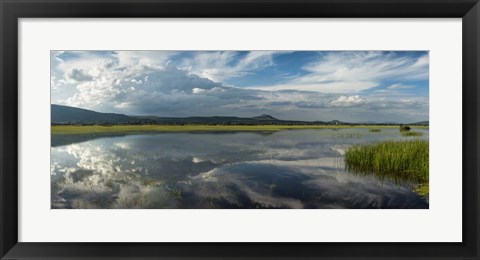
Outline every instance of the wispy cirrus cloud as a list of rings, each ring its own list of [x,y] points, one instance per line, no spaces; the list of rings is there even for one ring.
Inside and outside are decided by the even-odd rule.
[[[427,53],[420,56],[415,56],[411,57],[399,55],[398,53],[370,52],[326,52],[320,60],[306,64],[303,69],[308,72],[306,75],[298,77],[283,83],[267,86],[253,86],[254,89],[271,90],[293,89],[298,90],[315,91],[333,93],[353,93],[379,86],[385,80],[397,80],[401,81],[424,80],[428,80],[428,70],[429,62]],[[401,84],[397,86],[405,86]]]
[[[393,84],[387,87],[387,89],[411,89],[416,87],[412,85],[406,85],[399,83],[395,83],[397,84]]]
[[[247,52],[225,51],[215,51],[213,52],[200,52],[190,57],[183,58],[179,64],[180,67],[192,73],[216,82],[221,82],[227,79],[235,78],[244,76],[256,70],[275,65],[273,58],[277,55],[289,53],[285,51],[261,51]]]

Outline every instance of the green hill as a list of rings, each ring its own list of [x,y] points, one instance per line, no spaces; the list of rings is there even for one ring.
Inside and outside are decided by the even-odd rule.
[[[67,106],[57,105],[51,104],[51,120],[52,124],[122,124],[139,123],[141,120],[137,118],[130,117],[123,114],[107,113],[101,113],[89,110]]]

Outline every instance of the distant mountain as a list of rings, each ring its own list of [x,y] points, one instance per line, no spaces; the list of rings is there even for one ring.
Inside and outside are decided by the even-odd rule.
[[[272,116],[265,114],[260,115],[262,116],[253,117],[253,119],[260,120],[280,120]]]
[[[281,124],[287,125],[298,124],[319,124],[315,122],[284,120],[280,120],[272,116],[264,114],[256,117],[248,118],[222,116],[200,117],[168,117],[146,116],[131,116],[122,114],[108,113],[102,113],[84,109],[59,105],[51,105],[51,116],[52,124],[136,124],[208,124],[241,125],[258,125]]]
[[[102,113],[90,110],[66,106],[51,104],[51,120],[52,124],[82,124],[86,125],[97,124],[105,125],[124,124],[197,124],[215,125],[219,124],[224,125],[306,125],[352,125],[354,124],[337,120],[327,121],[329,122],[319,121],[310,122],[308,121],[280,120],[270,115],[264,114],[255,117],[247,118],[227,116],[195,117],[168,117],[146,116],[134,116],[122,114],[110,113]],[[428,125],[428,121],[413,123],[408,125]]]
[[[118,124],[124,124],[137,123],[141,121],[141,120],[127,116],[123,114],[105,113],[101,113],[89,110],[78,108],[66,106],[51,104],[51,119],[52,123],[57,124]]]
[[[236,125],[264,125],[279,124],[283,125],[304,124],[317,124],[314,122],[299,121],[287,120],[280,120],[272,116],[263,114],[265,115],[248,118],[237,117],[223,116],[199,117],[167,117],[145,116],[132,116],[135,118],[142,120],[150,120],[156,124],[213,124]]]

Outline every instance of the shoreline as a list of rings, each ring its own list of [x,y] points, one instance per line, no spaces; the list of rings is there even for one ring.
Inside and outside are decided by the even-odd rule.
[[[205,132],[252,131],[268,131],[295,130],[318,129],[349,129],[347,128],[374,129],[399,128],[399,125],[205,125],[192,124],[188,125],[114,125],[110,126],[92,125],[55,125],[51,126],[51,134],[85,134],[108,133],[137,133],[160,132]],[[413,128],[428,129],[430,126],[410,126]]]

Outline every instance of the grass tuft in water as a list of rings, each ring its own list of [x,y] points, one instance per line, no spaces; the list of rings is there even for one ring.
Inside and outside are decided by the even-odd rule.
[[[411,130],[410,126],[406,125],[400,125],[400,131],[402,132],[406,132]]]
[[[372,174],[393,180],[397,182],[421,184],[428,183],[429,175],[429,144],[427,140],[414,140],[410,141],[388,141],[370,144],[359,145],[355,145],[347,149],[345,155],[345,164],[348,171],[360,174]]]
[[[424,197],[428,197],[429,195],[429,183],[423,183],[425,184],[421,184],[417,185],[413,191],[420,195]]]
[[[409,137],[416,137],[423,136],[423,133],[421,132],[411,131],[407,131],[409,132],[401,132],[402,136]]]
[[[370,129],[370,132],[379,132],[382,130],[380,129]]]

